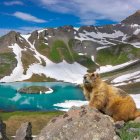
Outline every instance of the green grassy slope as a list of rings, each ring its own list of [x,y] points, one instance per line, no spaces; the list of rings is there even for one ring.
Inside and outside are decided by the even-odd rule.
[[[0,78],[4,77],[6,75],[10,75],[12,71],[16,65],[17,61],[14,54],[9,52],[5,53],[0,54]]]
[[[68,43],[67,45],[64,41],[60,40],[55,40],[52,45],[53,46],[48,46],[43,43],[37,47],[37,49],[41,54],[46,56],[51,60],[56,63],[62,62],[64,60],[68,62],[69,63],[77,62],[86,67],[90,69],[95,69],[96,65],[95,64],[91,59],[90,57],[86,56],[81,56],[73,50],[73,46],[74,40],[72,39],[68,41]]]
[[[140,58],[140,49],[136,48],[131,45],[127,44],[121,44],[117,45],[107,48],[99,50],[97,54],[96,62],[100,64],[101,65],[116,65],[121,64],[133,59]]]
[[[133,140],[140,139],[140,123],[135,123],[130,122],[126,123],[126,124],[121,130],[120,128],[119,135],[121,139],[122,140]]]

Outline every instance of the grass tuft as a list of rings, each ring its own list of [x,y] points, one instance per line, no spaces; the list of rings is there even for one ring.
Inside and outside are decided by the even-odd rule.
[[[140,140],[140,123],[134,123],[130,122],[132,123],[128,122],[119,132],[119,137],[120,135],[121,140],[136,140],[134,139],[139,138]]]

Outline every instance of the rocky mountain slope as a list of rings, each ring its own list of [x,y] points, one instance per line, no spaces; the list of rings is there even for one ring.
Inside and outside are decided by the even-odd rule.
[[[140,19],[140,12],[138,11],[132,15],[124,20],[120,24],[101,26],[83,26],[79,28],[76,28],[72,26],[66,26],[55,28],[46,28],[41,30],[35,31],[30,34],[25,35],[12,31],[6,35],[0,38],[0,82],[8,82],[28,80],[29,81],[37,81],[38,79],[41,81],[53,81],[57,80],[62,81],[76,83],[81,83],[83,75],[85,74],[87,70],[92,71],[96,70],[101,73],[103,78],[108,78],[111,83],[118,85],[122,85],[130,83],[140,82],[140,59]]]

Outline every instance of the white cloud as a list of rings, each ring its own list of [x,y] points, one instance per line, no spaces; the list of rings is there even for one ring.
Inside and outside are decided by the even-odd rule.
[[[96,20],[87,19],[83,19],[79,24],[84,25],[95,25],[96,24]]]
[[[19,5],[23,5],[25,4],[21,1],[6,1],[5,0],[4,5],[8,6]]]
[[[62,13],[65,13],[72,14],[80,18],[81,19],[81,23],[88,23],[88,19],[90,21],[89,24],[91,23],[95,23],[95,20],[104,19],[106,19],[116,21],[118,22],[122,20],[128,16],[133,13],[137,10],[140,9],[140,0],[101,0],[69,0],[71,1],[63,0],[39,0],[43,6],[50,10]]]
[[[0,28],[0,36],[2,36],[6,34],[11,31],[14,31],[19,32],[23,34],[31,33],[33,31],[38,30],[43,28],[37,27],[18,27],[20,28],[15,29],[17,28]]]
[[[39,23],[44,23],[48,21],[41,19],[40,19],[32,15],[27,13],[19,12],[18,11],[16,12],[12,15],[18,18],[23,20],[28,21]]]

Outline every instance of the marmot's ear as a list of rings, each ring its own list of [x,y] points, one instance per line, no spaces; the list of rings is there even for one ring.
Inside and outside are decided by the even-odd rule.
[[[100,77],[101,76],[97,73],[96,72],[96,77]]]

